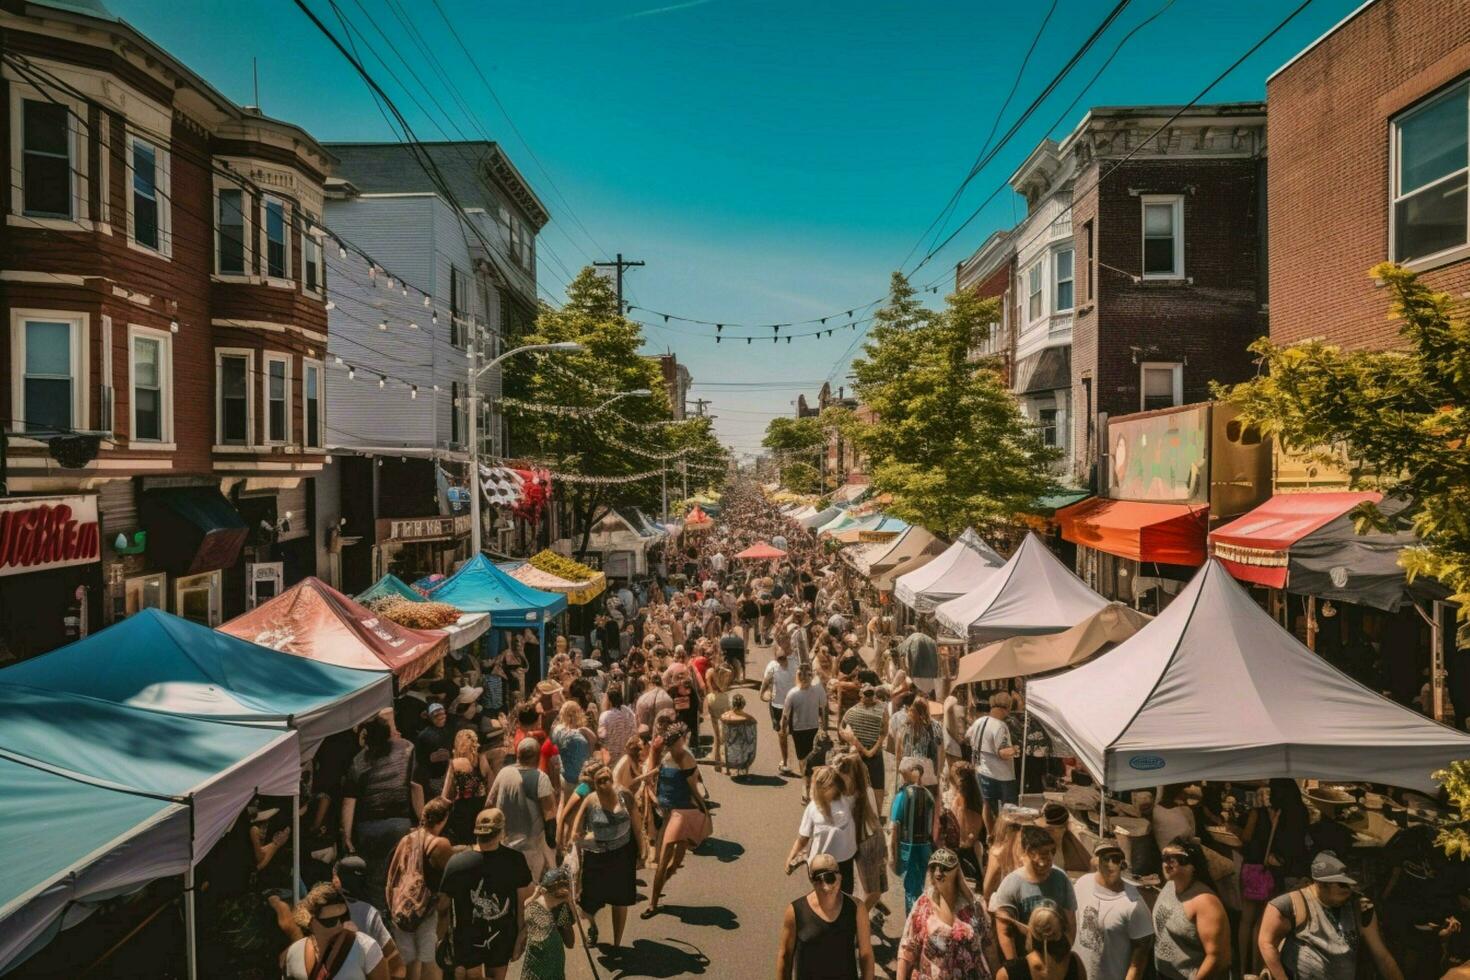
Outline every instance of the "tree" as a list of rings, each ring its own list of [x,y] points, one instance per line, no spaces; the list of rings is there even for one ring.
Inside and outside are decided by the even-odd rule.
[[[794,418],[785,416],[771,418],[762,441],[762,447],[776,452],[797,453],[813,451],[822,446],[825,440],[825,434],[817,417],[813,416]]]
[[[613,289],[589,266],[568,285],[566,302],[559,310],[543,304],[532,333],[521,339],[522,343],[580,342],[585,351],[519,358],[506,364],[505,391],[515,400],[506,405],[518,454],[533,456],[555,471],[606,481],[668,469],[671,490],[680,478],[680,461],[689,463],[692,488],[697,474],[701,488],[720,473],[725,456],[705,418],[671,424],[671,409],[657,362],[640,354],[643,339],[639,326],[621,315]],[[574,533],[581,534],[576,554],[584,554],[592,528],[609,510],[623,506],[657,507],[660,499],[660,479],[652,476],[632,482],[561,482],[560,490],[572,513]],[[640,389],[650,390],[652,396],[630,396],[608,403],[612,395]]]
[[[867,456],[875,490],[893,495],[887,512],[951,537],[970,525],[989,526],[1010,522],[1055,485],[1048,467],[1057,457],[1057,450],[1044,445],[1036,428],[1026,421],[993,362],[974,359],[972,352],[982,331],[1000,318],[996,302],[964,292],[948,296],[944,310],[925,309],[902,274],[894,272],[888,304],[878,312],[860,358],[853,363],[857,395],[869,412],[837,421]]]
[[[820,475],[815,467],[809,464],[801,462],[790,462],[780,469],[780,484],[794,493],[807,494],[818,492],[820,484]]]
[[[1419,574],[1436,578],[1453,593],[1449,599],[1459,605],[1459,647],[1470,647],[1470,435],[1470,328],[1450,294],[1429,290],[1414,274],[1390,262],[1374,267],[1369,274],[1387,287],[1392,315],[1401,321],[1404,348],[1390,351],[1346,351],[1320,341],[1282,347],[1262,338],[1251,347],[1262,358],[1264,370],[1257,379],[1218,392],[1240,408],[1243,420],[1276,437],[1286,450],[1321,455],[1328,447],[1345,446],[1353,461],[1349,475],[1354,489],[1375,489],[1413,501],[1394,518],[1408,520],[1420,543],[1401,552],[1398,560],[1411,580]],[[1359,509],[1360,526],[1387,526],[1386,518],[1371,505]]]

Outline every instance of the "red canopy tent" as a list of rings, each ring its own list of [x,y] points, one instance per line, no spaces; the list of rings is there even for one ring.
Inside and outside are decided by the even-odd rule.
[[[734,559],[769,560],[785,557],[787,553],[783,550],[777,548],[764,541],[760,541],[735,555]]]
[[[406,686],[433,667],[449,648],[448,634],[438,630],[414,630],[387,620],[316,578],[310,576],[283,593],[219,627],[220,631],[270,648],[341,667],[393,672],[400,687]]]
[[[1289,552],[1298,542],[1365,502],[1380,503],[1382,495],[1375,492],[1325,492],[1276,495],[1245,515],[1208,534],[1211,551],[1237,580],[1284,589],[1288,582]]]
[[[713,527],[714,520],[696,503],[685,517],[684,526],[685,531],[707,530]]]

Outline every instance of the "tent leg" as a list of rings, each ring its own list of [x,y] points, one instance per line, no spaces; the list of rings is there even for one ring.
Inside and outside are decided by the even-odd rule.
[[[302,901],[301,857],[300,791],[292,797],[292,847],[293,869],[293,892],[294,902]]]
[[[544,679],[547,675],[547,661],[548,663],[545,635],[545,624],[543,620],[538,626],[538,641],[541,661],[540,668],[540,676]]]
[[[1105,787],[1101,787],[1100,797],[1099,834],[1105,838],[1110,832],[1110,824],[1107,805],[1108,795]]]
[[[1026,778],[1027,755],[1026,746],[1029,729],[1029,711],[1023,713],[1023,727],[1022,742],[1020,748],[1020,778],[1017,793],[1019,799],[1026,794]]]
[[[197,964],[195,878],[195,871],[192,863],[185,873],[185,897],[184,914],[185,922],[187,973],[189,980],[197,980],[198,972]]]

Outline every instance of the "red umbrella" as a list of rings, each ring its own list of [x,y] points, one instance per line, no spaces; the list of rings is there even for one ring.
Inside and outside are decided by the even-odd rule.
[[[760,541],[735,555],[735,559],[770,560],[785,557],[786,552],[763,541]]]

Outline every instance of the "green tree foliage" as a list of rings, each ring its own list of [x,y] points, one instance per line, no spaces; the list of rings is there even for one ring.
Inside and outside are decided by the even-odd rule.
[[[586,410],[601,407],[615,393],[645,389],[653,395],[620,398],[601,411],[575,415],[546,413],[506,405],[515,455],[539,460],[553,470],[593,477],[615,478],[668,468],[670,493],[675,496],[682,487],[680,460],[688,461],[690,491],[718,485],[726,455],[705,418],[670,424],[671,410],[658,362],[639,353],[644,340],[638,325],[621,315],[611,286],[589,266],[568,286],[566,302],[559,310],[543,304],[532,333],[518,340],[522,343],[581,342],[582,352],[523,356],[505,363],[505,393],[523,402]],[[558,489],[572,510],[575,533],[580,535],[578,554],[584,553],[591,528],[611,509],[623,506],[640,506],[656,510],[660,500],[660,479],[650,478],[628,483],[598,484],[563,482]],[[648,456],[690,449],[678,459],[666,461]]]
[[[974,359],[972,352],[985,329],[1000,319],[996,303],[967,292],[949,296],[943,311],[922,307],[903,274],[894,273],[888,304],[877,313],[861,358],[853,362],[857,396],[876,418],[853,416],[834,420],[867,456],[875,490],[893,495],[889,513],[952,537],[969,525],[990,526],[1010,522],[1054,486],[1048,467],[1058,457],[1023,416],[993,362]]]
[[[770,420],[762,441],[762,447],[776,452],[795,453],[814,451],[824,444],[825,438],[822,425],[817,417],[794,418],[785,416],[778,416]]]
[[[1276,436],[1286,449],[1311,454],[1333,446],[1346,446],[1354,464],[1350,473],[1354,486],[1412,498],[1413,508],[1394,516],[1409,519],[1420,544],[1402,551],[1399,560],[1409,577],[1430,575],[1448,588],[1459,607],[1459,646],[1470,647],[1470,441],[1470,327],[1450,294],[1432,291],[1404,268],[1385,262],[1369,273],[1387,287],[1393,316],[1400,321],[1404,347],[1391,351],[1346,351],[1319,341],[1284,347],[1262,338],[1251,349],[1263,358],[1265,369],[1258,378],[1222,393],[1239,406],[1245,420]],[[1385,526],[1384,517],[1371,506],[1360,509],[1360,525]]]
[[[814,466],[801,462],[789,462],[780,469],[780,483],[787,489],[799,494],[808,494],[818,492],[820,484],[820,475]]]
[[[1448,769],[1436,771],[1432,777],[1444,787],[1450,805],[1456,809],[1456,816],[1446,818],[1439,827],[1435,843],[1443,848],[1447,856],[1470,861],[1470,762],[1461,761],[1452,762]]]

